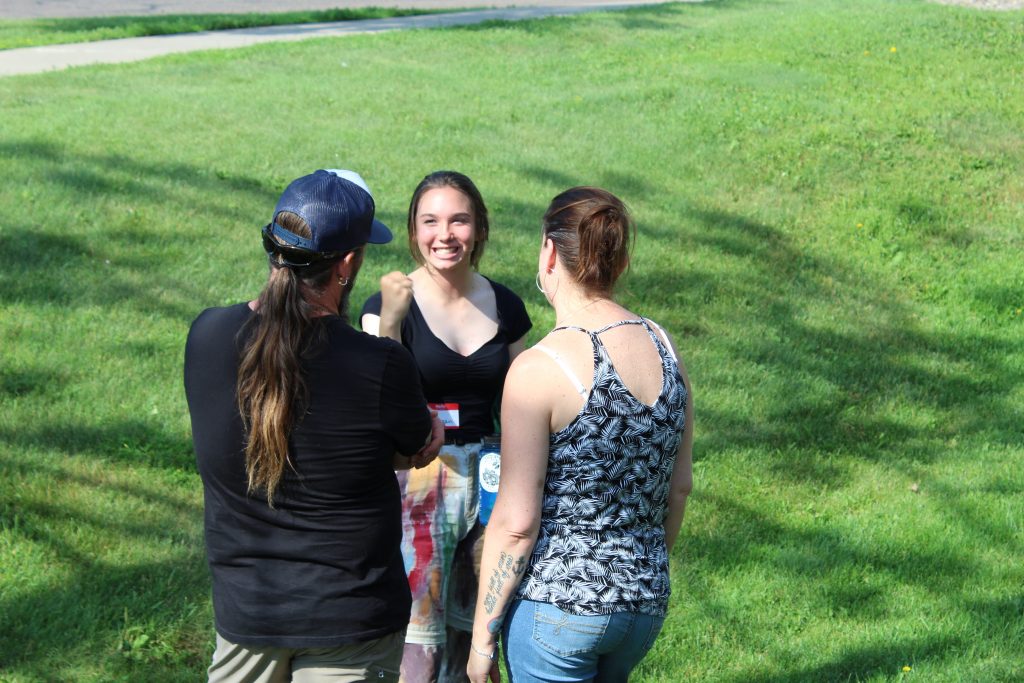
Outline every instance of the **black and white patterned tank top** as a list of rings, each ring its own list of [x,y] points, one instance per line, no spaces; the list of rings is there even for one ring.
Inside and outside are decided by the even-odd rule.
[[[558,356],[545,347],[535,346],[553,357],[585,397],[581,411],[566,427],[550,436],[550,450],[538,539],[516,598],[552,603],[564,611],[585,616],[630,611],[664,617],[670,592],[664,525],[670,480],[685,419],[687,393],[674,356],[654,332],[649,321],[642,319],[616,322],[597,331],[565,326],[589,335],[593,345],[594,371],[592,388],[588,393]],[[658,350],[662,363],[663,386],[657,401],[650,407],[634,397],[620,379],[600,338],[602,332],[626,324],[643,324]]]

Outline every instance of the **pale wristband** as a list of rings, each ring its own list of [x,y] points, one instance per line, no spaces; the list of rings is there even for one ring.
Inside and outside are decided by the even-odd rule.
[[[498,649],[496,645],[490,654],[481,651],[477,649],[471,641],[470,645],[473,652],[478,655],[486,658],[490,661],[495,661],[497,654]]]

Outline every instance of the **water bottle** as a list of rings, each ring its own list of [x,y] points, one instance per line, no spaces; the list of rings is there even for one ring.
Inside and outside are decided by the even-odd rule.
[[[500,477],[500,437],[496,436],[484,437],[479,455],[479,522],[486,527],[496,499]]]

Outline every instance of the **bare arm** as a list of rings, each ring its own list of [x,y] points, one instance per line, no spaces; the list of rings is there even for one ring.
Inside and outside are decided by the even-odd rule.
[[[481,683],[488,679],[497,680],[497,662],[490,662],[485,655],[496,652],[498,638],[507,609],[522,579],[539,532],[543,492],[548,457],[550,406],[543,398],[549,392],[539,391],[546,384],[544,376],[539,376],[529,356],[523,356],[512,366],[506,379],[502,401],[502,421],[501,476],[498,496],[486,533],[480,572],[480,582],[467,673],[472,683]]]
[[[518,340],[509,344],[509,360],[511,364],[525,349],[526,343],[526,337],[525,335]]]
[[[694,421],[694,408],[692,391],[685,368],[680,361],[679,369],[687,391],[687,401],[685,422],[670,482],[668,505],[668,510],[664,524],[667,549],[671,552],[680,531],[684,516],[687,500],[692,490],[692,452]]]
[[[383,275],[380,281],[382,300],[381,312],[379,318],[378,336],[388,337],[401,342],[401,326],[413,300],[413,285],[412,280],[399,270]]]
[[[380,281],[381,295],[381,310],[380,315],[368,314],[363,315],[360,321],[362,329],[369,334],[380,337],[387,337],[401,342],[401,326],[407,314],[413,298],[412,280],[400,271],[394,271],[381,277]]]

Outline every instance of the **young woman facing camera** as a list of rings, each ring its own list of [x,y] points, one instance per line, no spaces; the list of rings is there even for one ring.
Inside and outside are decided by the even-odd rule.
[[[521,299],[505,287],[476,272],[489,235],[488,211],[474,183],[462,173],[440,170],[425,177],[416,188],[408,211],[409,248],[419,267],[408,275],[396,271],[381,277],[381,290],[364,304],[361,320],[364,331],[401,341],[414,355],[426,397],[445,423],[445,444],[438,459],[425,469],[398,473],[403,492],[403,554],[414,600],[402,666],[402,679],[408,683],[465,680],[478,575],[475,548],[481,534],[478,518],[478,459],[482,438],[494,432],[494,408],[511,361],[522,351],[531,323]]]

